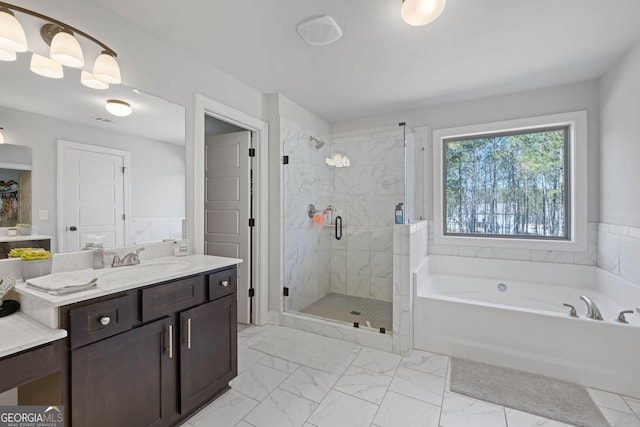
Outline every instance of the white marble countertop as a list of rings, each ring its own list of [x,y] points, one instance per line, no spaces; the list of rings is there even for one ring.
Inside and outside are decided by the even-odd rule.
[[[14,288],[20,295],[21,301],[26,298],[34,299],[51,307],[58,307],[160,282],[174,279],[234,265],[241,263],[241,259],[202,255],[191,255],[183,257],[165,257],[146,260],[142,259],[141,263],[137,265],[95,270],[89,269],[75,271],[79,275],[84,276],[88,279],[97,278],[97,286],[88,290],[62,295],[53,295],[26,287],[26,283],[18,282]]]
[[[68,332],[63,329],[53,329],[44,325],[21,312],[16,313],[0,318],[0,357],[3,357],[66,337]]]
[[[39,235],[35,234],[37,235],[23,235],[13,236],[1,235],[0,238],[0,242],[7,242],[22,241],[39,240],[43,240],[52,239],[52,236],[44,235]]]

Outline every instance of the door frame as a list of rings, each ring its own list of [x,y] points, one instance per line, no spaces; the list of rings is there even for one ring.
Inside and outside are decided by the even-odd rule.
[[[124,166],[126,172],[123,177],[123,184],[124,212],[125,216],[124,225],[124,245],[128,245],[130,241],[129,234],[131,215],[131,184],[130,180],[131,172],[131,165],[130,152],[126,151],[99,146],[62,140],[57,140],[57,241],[57,247],[58,253],[66,252],[64,233],[66,228],[63,202],[65,199],[65,189],[62,180],[62,172],[64,169],[64,153],[68,149],[87,151],[96,153],[113,155],[123,157]]]
[[[191,185],[187,189],[187,211],[191,206],[193,210],[188,217],[195,219],[188,225],[187,236],[191,241],[196,254],[204,254],[204,161],[205,131],[205,115],[230,123],[253,132],[253,141],[256,152],[253,163],[254,179],[254,214],[255,222],[252,254],[253,264],[250,269],[255,291],[253,303],[253,323],[257,325],[265,325],[268,321],[268,162],[268,123],[200,94],[196,93],[194,97],[194,127],[193,144],[187,144],[187,170],[193,171]]]

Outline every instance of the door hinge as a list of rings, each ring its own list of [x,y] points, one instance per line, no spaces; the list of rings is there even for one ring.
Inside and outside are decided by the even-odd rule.
[[[122,166],[121,170],[124,175],[126,168],[125,166]]]
[[[285,165],[289,164],[289,157],[290,156],[287,155],[283,156],[283,164],[285,164]]]
[[[289,288],[287,287],[283,287],[283,295],[285,296],[289,296]]]
[[[255,290],[254,288],[250,288],[248,293],[250,298],[255,296]]]
[[[249,148],[249,157],[255,157],[256,153],[256,152],[255,148]]]
[[[255,220],[254,218],[250,218],[249,221],[249,227],[254,227],[255,225]]]
[[[126,219],[126,215],[124,214],[122,214],[122,220],[125,220]]]

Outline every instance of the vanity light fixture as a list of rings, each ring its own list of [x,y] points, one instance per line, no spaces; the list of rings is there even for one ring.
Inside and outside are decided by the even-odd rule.
[[[103,81],[96,78],[94,74],[86,71],[81,71],[81,83],[85,86],[90,88],[102,90],[108,88],[109,84]]]
[[[3,134],[2,132],[3,128],[1,126],[0,128],[0,144],[4,144],[5,143]]]
[[[33,52],[30,64],[30,68],[32,72],[39,75],[50,78],[63,78],[64,74],[62,65],[55,61],[50,58],[34,53]]]
[[[114,115],[118,117],[126,117],[132,113],[132,109],[129,103],[120,100],[110,99],[106,102],[106,106],[107,111]]]
[[[347,155],[343,155],[339,153],[336,153],[332,155],[332,156],[325,159],[325,163],[330,166],[334,166],[338,168],[347,167],[351,166],[350,165],[350,160]]]
[[[22,26],[15,16],[16,11],[48,22],[40,28],[40,36],[50,47],[50,58],[45,58],[58,64],[59,68],[49,64],[45,66],[41,55],[32,54],[31,70],[36,73],[47,77],[62,78],[62,65],[81,69],[85,64],[83,51],[76,37],[79,35],[99,46],[101,51],[94,64],[91,79],[83,73],[81,80],[84,85],[93,88],[106,88],[99,84],[85,83],[95,80],[99,80],[106,84],[112,83],[116,84],[121,83],[121,73],[116,59],[117,53],[100,41],[86,33],[70,25],[50,17],[31,10],[4,2],[0,2],[0,60],[8,61],[15,60],[16,52],[24,52],[28,50],[26,36]]]
[[[406,23],[413,26],[422,26],[430,23],[440,16],[446,4],[446,0],[403,0],[403,4],[401,8],[401,16]]]

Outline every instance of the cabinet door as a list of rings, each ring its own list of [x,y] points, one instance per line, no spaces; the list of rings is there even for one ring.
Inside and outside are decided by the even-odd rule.
[[[168,317],[149,324],[78,349],[71,352],[71,399],[72,425],[98,427],[127,426],[134,427],[166,425],[177,416],[176,355],[171,336],[173,325]]]
[[[233,294],[180,313],[181,334],[180,347],[181,401],[181,410],[183,414],[224,390],[227,386],[229,381],[237,375],[237,308],[236,295]]]

